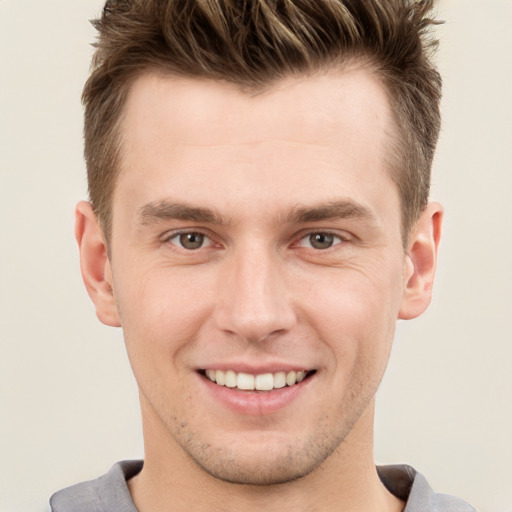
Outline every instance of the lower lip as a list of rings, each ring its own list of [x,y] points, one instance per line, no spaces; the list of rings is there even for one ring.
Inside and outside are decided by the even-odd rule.
[[[285,408],[300,397],[309,386],[314,377],[314,374],[301,382],[294,385],[268,391],[242,391],[237,389],[219,385],[212,382],[204,376],[200,377],[208,391],[212,394],[215,400],[226,406],[235,413],[255,416],[259,416],[273,414]]]

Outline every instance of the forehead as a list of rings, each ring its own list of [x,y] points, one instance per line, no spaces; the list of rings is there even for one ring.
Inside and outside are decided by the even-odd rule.
[[[123,145],[120,174],[114,195],[114,211],[117,197],[133,206],[173,199],[185,200],[196,206],[224,209],[225,213],[239,218],[245,215],[263,215],[272,208],[276,215],[299,204],[329,202],[348,196],[362,204],[373,201],[375,206],[391,201],[393,208],[397,205],[395,186],[390,179],[385,157],[391,118],[386,94],[377,77],[368,70],[354,68],[323,73],[313,76],[288,78],[257,94],[249,94],[230,84],[222,82],[146,74],[136,80],[130,91],[121,128]],[[394,189],[389,197],[382,193],[382,185]],[[243,206],[236,211],[228,211],[231,205]]]
[[[246,92],[235,84],[205,79],[184,78],[152,73],[142,74],[131,86],[125,111],[125,120],[122,129],[126,138],[142,141],[149,134],[145,122],[151,123],[151,134],[159,131],[167,137],[172,137],[175,144],[222,144],[228,141],[234,144],[248,144],[261,142],[262,135],[278,140],[283,138],[308,144],[327,145],[340,137],[362,144],[366,142],[365,132],[371,127],[374,133],[384,134],[391,130],[391,119],[387,96],[377,75],[370,70],[353,66],[346,69],[334,69],[311,76],[288,77],[256,93]]]

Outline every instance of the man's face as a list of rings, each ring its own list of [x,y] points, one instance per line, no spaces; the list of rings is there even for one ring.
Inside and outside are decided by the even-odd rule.
[[[140,388],[147,453],[184,453],[212,475],[229,481],[263,483],[286,481],[307,474],[333,454],[360,441],[354,432],[369,432],[364,438],[368,445],[373,398],[387,362],[408,276],[402,241],[399,196],[385,164],[391,121],[387,98],[377,79],[367,71],[355,70],[283,81],[264,93],[250,96],[222,83],[145,75],[133,84],[122,125],[122,165],[113,200],[113,228],[110,265],[113,291],[131,363]]]

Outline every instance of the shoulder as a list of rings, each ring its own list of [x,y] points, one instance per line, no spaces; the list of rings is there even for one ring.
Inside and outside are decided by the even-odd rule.
[[[377,468],[381,480],[390,492],[406,502],[406,507],[403,512],[477,512],[474,508],[464,501],[458,498],[448,495],[434,492],[423,475],[418,472],[412,467],[405,465],[396,465],[392,466],[381,466]]]
[[[94,480],[80,483],[56,492],[50,499],[51,512],[105,512],[113,510],[120,512],[137,512],[130,495],[127,484],[127,480],[142,470],[142,461],[123,461],[114,465],[108,473]]]

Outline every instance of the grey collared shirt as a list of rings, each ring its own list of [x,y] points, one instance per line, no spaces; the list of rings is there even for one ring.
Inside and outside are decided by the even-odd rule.
[[[132,477],[139,473],[143,466],[143,461],[123,461],[114,465],[108,473],[94,480],[77,484],[55,493],[50,500],[51,512],[137,512],[128,488],[127,481]],[[425,478],[411,467],[403,464],[393,466],[381,466],[377,468],[380,479],[390,492],[406,502],[405,512],[476,512],[475,509],[460,499],[447,495],[435,493],[430,487]]]

